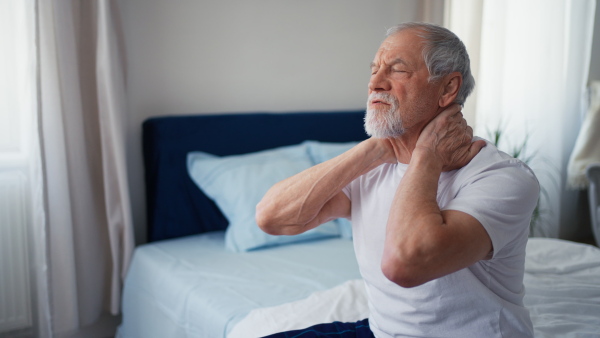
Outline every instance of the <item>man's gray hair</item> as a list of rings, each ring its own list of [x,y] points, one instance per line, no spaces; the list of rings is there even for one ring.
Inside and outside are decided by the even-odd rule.
[[[455,100],[456,103],[463,105],[466,99],[471,93],[475,85],[475,81],[471,73],[469,56],[463,43],[454,33],[443,27],[434,24],[417,22],[410,22],[397,25],[388,29],[386,36],[387,37],[407,29],[414,29],[418,30],[417,35],[425,40],[423,51],[423,58],[430,74],[429,81],[436,81],[453,72],[457,72],[461,73],[463,80],[462,85]]]

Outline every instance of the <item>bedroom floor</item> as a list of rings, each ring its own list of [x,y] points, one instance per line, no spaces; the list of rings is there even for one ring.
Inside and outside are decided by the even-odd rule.
[[[78,332],[66,335],[62,338],[111,338],[115,337],[117,327],[121,324],[121,316],[114,316],[107,314],[101,317],[97,322],[91,325],[78,330]]]
[[[61,338],[115,338],[117,328],[121,322],[121,316],[113,316],[105,313],[96,323],[80,329],[75,332],[61,334],[54,335]],[[28,329],[20,330],[3,333],[0,333],[0,338],[31,338],[35,336],[32,332],[31,328]]]

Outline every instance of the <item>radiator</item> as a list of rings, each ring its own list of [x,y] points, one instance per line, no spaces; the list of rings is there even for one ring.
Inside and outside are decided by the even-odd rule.
[[[29,220],[27,183],[26,178],[22,173],[14,171],[8,172],[0,172],[0,333],[28,328],[32,325],[30,293],[30,277],[27,233]]]

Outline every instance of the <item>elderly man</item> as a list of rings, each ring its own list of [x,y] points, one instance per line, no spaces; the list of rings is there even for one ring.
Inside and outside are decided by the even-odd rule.
[[[269,234],[292,235],[304,232],[332,219],[344,217],[352,220],[356,256],[367,291],[370,314],[368,319],[359,322],[317,326],[297,333],[303,338],[313,335],[338,337],[341,332],[380,337],[530,337],[533,333],[528,311],[523,304],[524,288],[523,283],[525,252],[530,218],[539,194],[539,185],[532,171],[523,163],[501,152],[482,139],[475,139],[460,111],[474,84],[465,47],[453,33],[442,27],[420,23],[407,23],[391,28],[372,61],[365,127],[371,137],[343,154],[277,184],[267,193],[257,208],[257,222]]]

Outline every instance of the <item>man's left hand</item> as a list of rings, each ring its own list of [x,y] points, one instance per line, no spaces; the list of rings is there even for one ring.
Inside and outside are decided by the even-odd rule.
[[[447,108],[430,122],[422,131],[416,144],[415,151],[422,151],[427,152],[439,160],[442,167],[442,171],[449,171],[463,167],[473,159],[486,144],[483,140],[472,142],[473,134],[472,128],[468,125],[461,112],[461,106],[457,104],[453,104]]]

